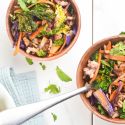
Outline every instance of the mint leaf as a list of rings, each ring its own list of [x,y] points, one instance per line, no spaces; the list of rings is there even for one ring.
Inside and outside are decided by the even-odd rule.
[[[61,80],[65,82],[68,82],[73,80],[66,74],[57,66],[56,68],[56,72],[58,76],[60,79]]]
[[[30,65],[34,64],[33,63],[32,59],[25,57],[27,58],[25,58],[28,64]]]
[[[44,71],[46,68],[46,67],[43,63],[39,63],[39,64]]]
[[[55,123],[56,119],[57,121],[57,115],[53,113],[51,113],[51,114]]]
[[[47,88],[44,89],[45,92],[49,92],[51,94],[56,94],[60,93],[61,89],[60,91],[60,87],[58,87],[54,84],[50,84]]]

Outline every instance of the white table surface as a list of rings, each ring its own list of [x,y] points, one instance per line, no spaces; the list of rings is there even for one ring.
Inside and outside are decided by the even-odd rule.
[[[28,65],[23,56],[19,54],[15,57],[12,56],[12,46],[6,32],[5,21],[6,11],[9,4],[10,0],[3,0],[5,1],[0,0],[0,67],[7,66],[13,66],[17,73],[18,72],[22,72],[34,70],[37,72],[37,81],[39,85],[39,90],[41,94],[41,99],[44,99],[52,97],[52,95],[47,94],[44,92],[44,88],[50,83],[55,83],[60,86],[61,86],[61,93],[65,93],[72,90],[76,89],[76,73],[77,67],[81,57],[88,47],[92,46],[92,41],[97,41],[103,38],[110,36],[119,34],[121,31],[125,31],[125,20],[124,16],[125,10],[125,0],[76,0],[77,3],[79,7],[81,13],[82,23],[81,32],[79,37],[76,43],[72,49],[65,55],[59,59],[49,62],[43,62],[47,67],[48,68],[44,71],[41,70],[39,65],[38,62],[34,62],[34,65],[30,66]],[[56,106],[48,110],[43,113],[45,120],[45,125],[106,125],[104,124],[111,125],[116,125],[104,121],[91,114],[91,113],[82,102],[79,96],[77,96]],[[72,77],[73,81],[69,83],[64,83],[59,80],[55,72],[55,69],[57,65],[60,67]],[[56,122],[53,122],[52,115],[51,117],[51,112],[57,114],[58,118]],[[94,16],[92,20],[92,10],[93,8],[93,12]],[[92,26],[93,28],[93,33],[92,30]],[[93,6],[92,8],[92,4],[93,2]]]

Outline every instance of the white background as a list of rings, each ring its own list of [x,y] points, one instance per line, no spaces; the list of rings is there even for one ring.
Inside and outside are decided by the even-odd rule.
[[[49,62],[43,62],[47,67],[46,71],[42,71],[38,63],[39,62],[34,62],[34,65],[30,66],[28,65],[23,56],[19,54],[15,57],[12,56],[12,46],[6,32],[5,21],[5,17],[7,8],[11,0],[3,0],[5,1],[0,0],[0,67],[7,66],[13,66],[17,73],[18,72],[22,72],[34,70],[37,72],[37,80],[39,85],[39,89],[41,96],[41,100],[52,97],[51,95],[44,93],[44,89],[49,83],[54,83],[60,86],[61,86],[61,93],[65,93],[72,90],[76,89],[76,72],[79,61],[83,54],[87,49],[89,47],[92,45],[92,35],[95,42],[103,38],[110,36],[119,34],[121,31],[125,31],[125,19],[124,15],[125,11],[125,0],[93,0],[93,12],[94,16],[92,21],[92,0],[76,0],[80,10],[82,21],[81,33],[76,43],[72,49],[67,54],[60,58],[56,60]],[[44,111],[45,124],[43,125],[103,125],[107,124],[108,125],[112,125],[112,124],[104,121],[92,115],[91,113],[82,102],[79,96],[77,96],[52,108],[45,112]],[[56,75],[55,70],[55,69],[57,65],[63,69],[67,74],[72,77],[73,81],[69,83],[64,83],[60,81]],[[50,113],[53,112],[58,115],[58,120],[54,123]],[[92,31],[92,26],[93,28],[93,34]],[[93,22],[93,27],[92,25]]]

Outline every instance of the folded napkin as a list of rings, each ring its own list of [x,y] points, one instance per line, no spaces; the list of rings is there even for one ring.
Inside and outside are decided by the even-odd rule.
[[[39,91],[38,88],[36,80],[36,76],[35,72],[29,72],[25,73],[15,74],[13,69],[8,67],[6,68],[1,68],[0,71],[0,83],[4,84],[3,85],[9,93],[13,99],[16,105],[16,106],[20,106],[36,102],[40,101]],[[43,120],[44,120],[42,115],[41,114],[33,118],[22,124],[23,125],[45,125],[43,124]]]

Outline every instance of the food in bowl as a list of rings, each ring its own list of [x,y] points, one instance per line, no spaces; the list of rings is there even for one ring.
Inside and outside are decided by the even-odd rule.
[[[96,111],[105,116],[109,118],[125,119],[125,41],[123,40],[113,42],[109,41],[104,43],[104,42],[100,45],[105,45],[100,47],[98,43],[97,46],[99,47],[90,57],[88,61],[86,66],[83,69],[83,79],[84,83],[88,82],[86,83],[92,84],[92,89],[88,91],[85,95],[92,107],[94,107],[94,111]],[[103,118],[106,119],[107,121],[107,118]],[[95,49],[94,47],[93,51]],[[121,123],[118,121],[117,121],[117,122]],[[118,39],[117,37],[116,40]]]
[[[11,21],[11,25],[10,23],[11,29],[10,28],[11,32],[14,42],[13,43],[15,48],[14,55],[16,55],[20,49],[27,53],[28,54],[33,56],[42,58],[47,57],[51,57],[60,53],[71,44],[77,32],[76,15],[73,7],[71,3],[67,0],[18,0],[14,5],[13,10],[10,15]]]

